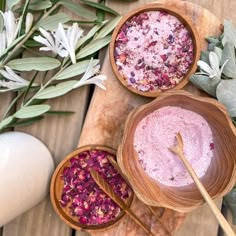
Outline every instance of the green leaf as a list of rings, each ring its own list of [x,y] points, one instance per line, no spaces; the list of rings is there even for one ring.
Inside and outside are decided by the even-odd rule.
[[[0,2],[0,10],[4,12],[5,10],[5,1],[7,0],[3,0],[1,1]]]
[[[103,26],[107,21],[102,22],[100,25],[96,25],[87,33],[88,34],[80,39],[79,40],[77,44],[77,48],[78,48],[83,45],[83,44],[94,36],[96,32],[98,32]]]
[[[4,129],[4,127],[5,129],[7,125],[8,125],[13,121],[14,117],[12,116],[10,116],[6,118],[0,122],[0,130]]]
[[[225,66],[223,70],[223,74],[227,76],[228,77],[232,78],[236,78],[236,65],[235,50],[234,46],[231,43],[227,42],[224,47],[222,54],[221,65],[227,60],[229,59],[229,60]]]
[[[221,61],[223,50],[221,48],[217,47],[216,48],[215,46],[214,51],[217,55],[220,62]]]
[[[222,42],[223,45],[226,46],[224,45],[228,42],[234,45],[235,48],[236,46],[236,31],[232,22],[227,20],[225,20],[224,23],[224,36]]]
[[[7,9],[10,10],[12,10],[13,7],[21,1],[19,0],[6,0]]]
[[[228,111],[231,117],[236,117],[236,79],[233,79],[229,80],[221,80],[220,84],[218,86],[216,91],[217,99],[223,104],[224,104]]]
[[[73,86],[78,82],[74,80],[72,81],[68,81],[57,84],[58,85],[48,87],[43,90],[35,95],[35,98],[38,99],[48,99],[58,97],[63,95],[67,93],[73,89]]]
[[[77,76],[85,72],[90,62],[90,60],[85,60],[80,62],[79,62],[68,67],[60,73],[54,78],[57,80],[62,80],[67,79],[72,77]],[[97,63],[98,65],[99,60],[93,60],[92,63],[94,67]]]
[[[95,37],[94,39],[102,38],[106,36],[111,33],[118,23],[122,17],[120,16],[117,17],[107,23],[98,33]]]
[[[202,51],[201,54],[201,58],[200,59],[208,64],[210,64],[209,57],[209,51]]]
[[[55,111],[51,110],[47,112],[47,114],[58,115],[70,115],[76,113],[73,111]]]
[[[37,116],[39,117],[35,117],[27,119],[21,120],[9,125],[6,126],[8,127],[19,127],[32,125],[34,123],[43,119],[45,117],[43,116]]]
[[[47,57],[28,57],[30,58],[26,58],[16,59],[11,61],[7,63],[8,64],[6,65],[15,70],[22,71],[29,71],[34,70],[43,71],[47,71],[56,68],[61,64],[59,60],[53,58]]]
[[[209,42],[207,43],[212,43],[216,44],[220,42],[218,38],[214,37],[208,37],[205,39]]]
[[[212,78],[212,79],[207,76],[203,75],[195,75],[197,74],[190,76],[190,80],[195,86],[211,95],[211,96],[216,97],[216,90],[218,83],[219,85],[220,80],[216,79],[217,78]]]
[[[97,9],[96,13],[97,19],[97,21],[101,22],[105,20],[105,12],[103,10]],[[99,0],[99,3],[105,5],[105,0],[101,0],[100,2]]]
[[[80,59],[90,55],[96,52],[107,45],[107,43],[108,45],[111,39],[111,36],[106,36],[106,37],[98,39],[92,41],[80,50],[76,57],[78,59]]]
[[[70,21],[70,17],[66,14],[61,12],[47,17],[46,18],[39,21],[36,25],[37,28],[41,27],[45,29],[46,30],[55,30],[58,26],[59,23],[63,23],[62,24],[67,22]]]
[[[2,14],[0,14],[0,34],[3,30],[4,26],[4,20]]]
[[[66,8],[77,15],[83,17],[87,19],[91,19],[94,20],[96,19],[96,15],[90,11],[84,8],[80,5],[69,0],[61,0],[60,3]]]
[[[50,108],[50,106],[48,105],[31,105],[33,106],[29,106],[23,107],[14,114],[13,116],[20,119],[25,119],[39,116],[47,112]]]
[[[28,8],[31,10],[36,11],[42,10],[52,7],[52,3],[48,0],[43,0],[45,1],[40,0],[42,1],[35,1],[32,3],[30,3]]]
[[[30,104],[31,105],[38,105],[42,104],[48,100],[46,99],[33,99],[32,103],[31,101]]]
[[[93,7],[104,11],[117,16],[120,15],[119,13],[108,7],[102,4],[100,4],[98,3],[85,0],[82,0],[80,1],[87,5]]]
[[[27,35],[25,34],[23,34],[23,35],[19,37],[15,40],[13,41],[11,45],[8,45],[10,46],[6,48],[3,52],[0,58],[1,59],[2,58],[15,46]]]

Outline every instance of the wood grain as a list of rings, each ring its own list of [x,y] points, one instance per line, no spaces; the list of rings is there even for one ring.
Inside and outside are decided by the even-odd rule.
[[[113,148],[117,148],[122,136],[122,132],[125,120],[130,111],[139,105],[152,100],[142,98],[130,93],[121,86],[114,76],[110,67],[107,66],[103,68],[103,72],[109,76],[109,79],[106,83],[107,90],[106,92],[96,89],[94,94],[81,136],[79,145],[83,145],[91,143],[104,144],[109,145]],[[216,17],[205,10],[201,11],[203,9],[199,6],[176,0],[177,1],[165,1],[176,6],[186,14],[189,14],[196,23],[196,26],[201,36],[202,47],[206,46],[204,37],[208,35],[214,35],[219,33],[219,25],[220,23]],[[93,233],[95,235],[143,235],[143,231],[140,232],[140,229],[136,229],[128,217],[124,222],[117,225],[115,230],[108,230],[107,232]],[[122,2],[110,0],[107,2],[108,6],[112,7],[122,14],[127,12],[132,9],[150,1],[145,0],[134,2]],[[207,221],[209,235],[215,235],[218,229],[218,225],[211,213],[203,210],[201,213],[204,217],[203,221]],[[171,227],[176,229],[180,225],[174,225],[172,220],[170,223],[170,216],[175,212],[171,212],[166,219],[167,219],[166,224]],[[203,94],[190,84],[186,88],[187,90],[196,94]],[[191,227],[191,231],[184,231],[181,236],[195,235],[193,224]],[[135,209],[146,209],[143,207],[138,207],[137,203],[140,204],[137,198],[132,207]],[[182,223],[183,215],[175,215],[178,219],[178,224]],[[104,65],[109,65],[108,55],[105,60]],[[141,212],[146,216],[146,212]],[[164,211],[164,216],[166,211]]]
[[[71,151],[76,148],[82,126],[87,109],[89,94],[89,88],[88,86],[75,90],[60,98],[51,100],[48,104],[52,105],[53,110],[68,110],[75,111],[75,114],[68,116],[47,115],[43,120],[31,126],[22,128],[16,130],[28,133],[38,138],[46,144],[52,154],[56,165]],[[62,222],[56,214],[51,205],[49,197],[47,197],[43,202],[21,216],[20,216],[8,224],[4,226],[2,236],[70,236],[72,233],[72,229]],[[79,19],[78,17],[69,12],[64,9],[61,10],[68,13],[74,19]],[[49,72],[46,78],[50,78],[50,74]],[[77,0],[73,1],[76,2],[80,2]]]

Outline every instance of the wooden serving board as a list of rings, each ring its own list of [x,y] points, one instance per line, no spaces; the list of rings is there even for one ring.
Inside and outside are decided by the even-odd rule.
[[[107,75],[108,79],[105,84],[107,89],[106,92],[96,87],[87,115],[80,139],[79,146],[90,144],[99,144],[109,146],[115,149],[117,148],[122,138],[125,121],[129,113],[138,106],[151,101],[151,100],[134,94],[123,87],[114,75],[110,64],[108,52],[103,63],[102,74]],[[164,0],[158,2],[167,4],[175,7],[190,17],[191,17],[199,33],[203,50],[206,46],[205,37],[208,36],[220,34],[220,21],[212,14],[207,10],[195,4],[188,2],[176,0]],[[145,235],[144,231],[137,226],[127,215],[109,229],[98,231],[91,231],[90,233],[94,236],[108,236],[128,235],[141,236]],[[155,235],[167,235],[160,225],[150,213],[146,206],[142,202],[137,199],[135,199],[132,205],[133,211],[144,221],[148,224]],[[185,215],[168,209],[156,208],[157,211],[161,218],[162,222],[171,233],[175,232],[184,220]],[[184,88],[194,94],[205,95],[190,83]],[[123,8],[126,12],[140,5],[141,4],[137,2],[128,4]],[[142,4],[146,3],[151,1],[141,1]]]

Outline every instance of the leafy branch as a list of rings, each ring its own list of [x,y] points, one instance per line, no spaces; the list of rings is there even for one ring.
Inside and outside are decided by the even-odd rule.
[[[198,63],[199,68],[199,72],[198,72],[191,76],[190,81],[199,88],[206,92],[210,95],[217,98],[220,102],[224,104],[228,111],[231,117],[236,117],[236,56],[235,52],[236,48],[236,30],[231,21],[224,20],[224,32],[220,36],[208,37],[207,40],[209,44],[208,50],[202,52],[201,59]]]
[[[0,123],[0,133],[9,127],[28,125],[38,121],[42,119],[44,114],[61,114],[65,115],[72,114],[72,112],[62,111],[53,111],[50,105],[44,103],[50,99],[65,95],[72,90],[88,84],[94,84],[104,89],[103,81],[107,78],[103,75],[99,75],[99,60],[92,58],[94,54],[109,43],[111,38],[110,34],[120,19],[119,14],[110,8],[106,7],[103,3],[92,3],[88,1],[81,1],[81,4],[77,4],[69,0],[52,1],[46,0],[42,1],[26,0],[24,6],[18,6],[19,0],[9,1],[7,5],[8,10],[13,10],[21,13],[20,19],[15,19],[14,13],[10,11],[0,14],[0,42],[2,46],[0,48],[0,93],[11,91],[18,93],[5,112]],[[34,53],[34,57],[20,57],[25,50],[29,50],[38,45],[40,51],[51,51],[45,56],[40,53]],[[64,13],[58,12],[61,6],[77,15],[86,19],[85,21],[72,21],[68,15]],[[46,81],[42,80],[39,84],[36,78],[41,71],[45,76],[52,70],[57,71]],[[94,25],[86,35],[83,35],[83,31],[78,25],[80,22]],[[20,76],[18,72],[24,72],[24,76],[28,71],[36,71],[31,79],[27,80]],[[97,9],[97,15],[82,6],[85,5]],[[33,14],[34,10],[41,13],[39,19],[34,19]],[[115,16],[110,20],[104,20],[105,13]],[[13,109],[17,103],[21,105],[14,113]],[[8,20],[15,23],[12,27],[8,27]]]

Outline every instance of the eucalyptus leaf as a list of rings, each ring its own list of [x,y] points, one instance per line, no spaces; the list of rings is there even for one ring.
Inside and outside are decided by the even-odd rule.
[[[236,66],[235,49],[232,43],[227,42],[224,47],[222,54],[221,62],[221,66],[227,59],[228,61],[223,70],[223,74],[227,76],[228,77],[232,78],[236,78]]]
[[[4,26],[4,20],[2,14],[0,14],[0,34],[3,30]]]
[[[231,21],[225,20],[224,23],[224,36],[222,42],[223,46],[227,45],[226,44],[226,43],[230,43],[236,47],[236,29],[234,27],[233,23]]]
[[[67,79],[72,77],[77,76],[85,72],[90,62],[90,60],[83,60],[83,61],[76,63],[68,67],[60,73],[54,78],[57,80],[62,80]],[[100,60],[93,60],[92,63],[93,66],[97,65],[99,61]]]
[[[69,0],[61,0],[60,3],[66,8],[77,15],[83,17],[87,19],[91,19],[94,20],[96,19],[96,15],[92,12],[84,8],[80,5]]]
[[[37,94],[36,94],[35,98],[38,99],[48,99],[58,97],[63,95],[67,93],[73,89],[73,86],[78,82],[75,80],[71,81],[68,81],[60,83],[54,86],[51,86],[46,88]]]
[[[7,9],[10,10],[12,10],[13,7],[21,1],[19,0],[6,0]]]
[[[33,105],[31,106],[21,107],[20,110],[17,111],[13,116],[20,119],[25,119],[39,116],[45,113],[49,110],[50,110],[50,106],[48,105]]]
[[[107,23],[98,33],[95,37],[94,39],[97,39],[102,38],[106,36],[111,33],[118,23],[122,17],[121,16],[117,16],[119,17],[116,17],[112,20]]]
[[[100,4],[98,3],[85,0],[82,0],[80,1],[87,5],[93,7],[104,11],[112,14],[118,16],[119,14],[119,13],[108,7],[102,4]]]
[[[46,30],[55,30],[58,26],[59,23],[63,23],[62,24],[67,22],[70,21],[70,17],[66,14],[61,12],[47,17],[46,18],[39,21],[36,25],[37,28],[41,27],[45,29]]]
[[[30,70],[46,71],[51,70],[58,67],[61,64],[59,60],[53,58],[47,57],[31,57],[27,58],[15,59],[13,60],[8,62],[7,65],[8,66],[13,69],[15,70],[22,71],[32,71]]]
[[[223,50],[220,48],[218,47],[216,47],[215,46],[214,51],[218,57],[219,61],[221,61]]]
[[[45,117],[41,116],[37,116],[39,117],[35,117],[21,120],[9,125],[7,125],[8,129],[10,127],[19,127],[32,125],[34,123],[43,119]]]
[[[98,39],[92,41],[80,50],[76,57],[78,59],[80,59],[88,56],[96,52],[107,45],[107,43],[108,45],[111,39],[111,36],[106,36],[106,37]]]
[[[13,116],[10,116],[6,118],[0,122],[0,130],[4,129],[4,128],[12,122],[14,118]]]
[[[209,43],[213,43],[216,44],[220,42],[218,38],[214,37],[207,37],[206,39]]]
[[[216,91],[217,99],[223,104],[224,104],[228,111],[231,117],[236,117],[236,79],[233,79],[229,80],[221,80],[221,81],[218,86]]]
[[[40,0],[42,1],[36,1],[32,3],[30,3],[28,8],[31,10],[36,11],[42,10],[52,7],[52,3],[48,0],[42,0],[44,1]]]
[[[209,52],[207,51],[203,51],[202,50],[200,59],[208,64],[210,64],[209,57]]]
[[[216,90],[218,83],[219,85],[220,79],[212,78],[207,77],[209,76],[201,75],[195,75],[197,74],[190,76],[190,81],[196,86],[200,89],[206,92],[211,95],[211,96],[216,97]]]
[[[100,25],[95,25],[87,34],[87,35],[79,39],[78,43],[77,44],[77,48],[78,48],[83,45],[86,41],[92,38],[95,34],[95,33],[99,31],[107,21],[102,22]]]

